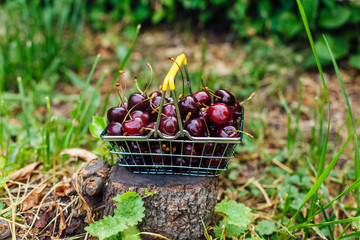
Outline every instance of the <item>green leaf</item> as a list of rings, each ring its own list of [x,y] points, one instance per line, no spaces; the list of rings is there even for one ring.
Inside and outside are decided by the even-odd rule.
[[[137,197],[130,197],[127,199],[125,199],[118,203],[117,207],[118,208],[114,210],[115,215],[119,218],[122,218],[124,222],[125,221],[127,225],[134,226],[132,225],[137,225],[138,221],[139,223],[145,215],[144,213],[145,209],[144,205],[143,207],[143,202],[140,196]]]
[[[327,36],[327,40],[333,52],[335,59],[338,59],[344,57],[348,52],[350,48],[350,42],[345,40],[342,36],[336,36],[338,37],[330,36],[331,35]],[[323,38],[319,38],[315,43],[315,47],[318,54],[319,58],[323,59],[327,61],[331,60],[331,57],[326,44]]]
[[[140,236],[140,232],[136,226],[131,226],[133,227],[130,227],[124,230],[121,234],[122,240],[141,240]]]
[[[10,175],[4,177],[0,177],[0,187],[1,187],[7,182],[10,177]]]
[[[335,8],[331,10],[327,8],[325,8],[320,12],[319,21],[319,25],[322,27],[329,29],[333,29],[338,28],[345,24],[349,19],[351,15],[351,11],[350,8],[345,7],[341,6],[336,6]]]
[[[302,27],[299,22],[297,18],[293,13],[289,12],[284,12],[280,14],[276,22],[276,30],[282,34],[288,39],[292,38],[293,37],[302,30]]]
[[[247,227],[242,226],[238,226],[231,224],[226,224],[226,228],[225,233],[226,237],[231,239],[233,236],[238,237],[242,234],[246,232],[247,228]],[[221,220],[218,225],[213,228],[213,231],[216,237],[221,237],[222,231],[222,227],[224,224],[223,220],[222,222]]]
[[[244,204],[229,200],[223,200],[215,206],[215,211],[221,213],[223,213],[226,217],[226,223],[231,224],[242,227],[246,227],[247,224],[251,222],[252,213],[250,208],[246,207]]]
[[[105,117],[99,117],[94,116],[93,115],[92,122],[89,127],[90,132],[92,136],[96,138],[100,138],[100,135],[105,128],[106,126],[106,122],[104,118]]]
[[[149,191],[146,189],[145,190],[145,196],[152,196],[155,194],[153,192]]]
[[[126,223],[120,219],[117,218],[112,216],[105,216],[104,218],[89,225],[84,229],[92,235],[97,237],[101,240],[105,239],[117,234],[121,231],[125,230],[127,227]]]
[[[115,198],[114,196],[113,200],[115,200],[117,202],[121,202],[123,200],[129,199],[131,197],[135,197],[133,198],[140,197],[138,193],[134,192],[127,192],[120,195],[119,193]]]
[[[358,55],[351,55],[349,59],[349,64],[354,67],[358,69],[360,69],[360,54],[356,54]]]
[[[6,204],[2,202],[0,202],[0,211],[1,211],[5,208]]]
[[[314,23],[315,18],[318,11],[319,5],[319,0],[303,0],[302,2],[306,15],[307,18],[309,23],[312,24]]]
[[[269,235],[277,231],[275,223],[271,221],[265,220],[260,222],[259,222],[257,226],[256,227],[256,231],[261,235]]]

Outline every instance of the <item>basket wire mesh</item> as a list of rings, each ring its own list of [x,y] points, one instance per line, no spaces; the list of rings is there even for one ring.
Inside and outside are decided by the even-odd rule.
[[[119,159],[119,164],[126,167],[134,173],[153,174],[170,174],[181,175],[204,176],[219,176],[222,171],[226,170],[230,159],[234,157],[236,144],[241,143],[243,135],[241,131],[238,138],[200,137],[192,137],[183,127],[179,111],[179,107],[177,101],[173,101],[176,109],[179,126],[179,132],[174,136],[169,136],[162,134],[159,130],[159,123],[166,92],[168,86],[170,86],[172,99],[177,99],[176,95],[174,82],[180,65],[184,63],[184,67],[190,94],[191,91],[186,64],[186,57],[182,53],[176,60],[165,79],[162,88],[162,95],[160,103],[158,116],[155,128],[145,136],[107,136],[107,126],[101,134],[102,140],[110,142],[111,146],[110,152],[116,154]],[[244,111],[242,106],[242,114],[237,120],[237,129],[243,131]],[[195,147],[202,153],[198,155],[193,155]],[[185,154],[185,148],[191,148],[191,154]]]

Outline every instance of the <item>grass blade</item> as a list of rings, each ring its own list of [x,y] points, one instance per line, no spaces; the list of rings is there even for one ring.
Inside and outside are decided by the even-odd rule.
[[[339,69],[332,51],[330,46],[325,36],[323,34],[323,38],[326,44],[331,57],[332,63],[336,73],[337,77],[347,105],[349,115],[353,126],[354,126],[354,121],[350,104],[348,98],[340,73]],[[354,141],[355,155],[354,160],[355,178],[359,180],[360,174],[360,153],[357,135],[355,133],[354,137]],[[359,188],[357,191],[359,192]]]
[[[27,109],[29,109],[26,107],[25,98],[24,88],[23,85],[22,80],[19,76],[17,79],[20,94],[21,98],[21,103],[23,111],[23,120],[25,124],[26,131],[28,139],[29,141],[30,139],[30,126],[28,120],[29,118]]]
[[[325,180],[337,162],[339,158],[344,150],[347,144],[351,138],[360,122],[360,118],[356,124],[356,125],[336,155],[322,173],[317,179],[305,197],[302,203],[290,222],[288,223],[287,227],[289,227],[293,222],[295,218],[295,217],[300,211],[305,204],[317,191],[321,185]]]
[[[360,221],[360,217],[352,217],[354,218],[350,218],[339,220],[328,222],[324,222],[313,224],[305,223],[297,225],[298,228],[306,227],[323,226],[329,226],[337,224],[353,222],[358,221]],[[295,226],[290,228],[289,229],[289,230],[293,230]]]

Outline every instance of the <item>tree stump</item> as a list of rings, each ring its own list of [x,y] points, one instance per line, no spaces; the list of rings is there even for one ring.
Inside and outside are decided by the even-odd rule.
[[[145,205],[145,216],[139,226],[140,231],[160,234],[170,239],[202,239],[204,235],[204,228],[202,222],[207,226],[213,223],[214,209],[217,199],[218,192],[217,190],[218,182],[217,178],[170,175],[158,175],[134,174],[125,168],[115,164],[105,185],[103,195],[102,202],[105,206],[104,215],[112,215],[116,206],[116,202],[112,198],[119,194],[131,191],[136,191],[143,196],[146,189],[154,193],[154,195],[144,199]],[[142,235],[142,239],[155,239],[148,236]]]

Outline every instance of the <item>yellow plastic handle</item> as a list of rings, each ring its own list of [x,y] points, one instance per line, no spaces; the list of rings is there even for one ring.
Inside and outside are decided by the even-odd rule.
[[[185,54],[180,54],[176,59],[169,71],[164,80],[162,88],[163,91],[166,91],[168,86],[170,86],[170,90],[175,90],[175,85],[174,80],[176,75],[178,71],[180,66],[183,64],[183,65],[187,65],[187,60]]]

